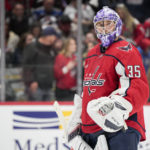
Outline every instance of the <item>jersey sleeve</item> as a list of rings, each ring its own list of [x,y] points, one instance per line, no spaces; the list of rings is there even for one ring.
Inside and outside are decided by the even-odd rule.
[[[116,72],[119,78],[119,88],[112,93],[115,94],[122,96],[132,104],[133,108],[132,112],[129,114],[131,115],[139,111],[147,101],[149,96],[149,88],[147,79],[145,71],[140,54],[138,52],[134,46],[131,52],[126,52],[126,54],[119,60],[118,58],[118,60],[115,67]]]

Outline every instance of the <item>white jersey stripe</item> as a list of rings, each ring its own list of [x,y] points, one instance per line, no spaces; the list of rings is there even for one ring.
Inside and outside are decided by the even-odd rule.
[[[130,85],[130,81],[129,77],[126,76],[125,71],[125,67],[119,62],[118,62],[115,68],[116,72],[120,77],[119,81],[120,79],[120,82],[121,88],[118,89],[114,91],[111,95],[114,95],[118,93],[118,94],[122,96],[126,96],[126,92]]]

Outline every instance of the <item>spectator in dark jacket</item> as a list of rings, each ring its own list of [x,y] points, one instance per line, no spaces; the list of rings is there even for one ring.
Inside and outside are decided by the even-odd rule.
[[[9,17],[7,17],[7,19],[9,22],[10,26],[10,30],[11,30],[20,36],[22,36],[20,35],[28,31],[29,27],[29,19],[25,14],[25,12],[24,7],[22,3],[17,2],[17,4],[16,2]]]
[[[24,50],[24,56],[23,60],[24,68],[23,75],[25,84],[27,88],[27,90],[26,90],[29,100],[34,100],[32,101],[38,100],[36,101],[43,100],[50,100],[53,98],[52,95],[52,91],[51,91],[53,83],[53,63],[55,56],[55,54],[53,50],[53,46],[57,38],[57,34],[55,30],[53,28],[49,27],[48,27],[43,30],[41,35],[39,39],[38,37],[38,40],[27,46]]]

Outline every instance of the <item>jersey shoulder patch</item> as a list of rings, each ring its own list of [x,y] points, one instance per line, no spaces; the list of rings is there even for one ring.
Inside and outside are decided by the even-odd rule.
[[[132,51],[132,47],[131,43],[127,43],[126,45],[117,47],[117,49],[124,51]]]

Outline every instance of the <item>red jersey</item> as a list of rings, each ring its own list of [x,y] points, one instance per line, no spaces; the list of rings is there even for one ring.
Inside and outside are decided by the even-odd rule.
[[[68,89],[75,88],[76,86],[76,68],[73,69],[69,71],[65,74],[64,74],[62,70],[64,66],[65,67],[68,63],[70,61],[72,61],[76,59],[76,56],[74,55],[70,58],[71,57],[67,57],[61,54],[58,54],[56,57],[54,64],[54,74],[56,81],[56,85],[58,88],[67,90]]]
[[[145,140],[145,127],[143,113],[143,105],[147,102],[149,95],[149,89],[148,82],[146,76],[144,67],[142,61],[141,56],[135,46],[128,42],[123,40],[119,40],[109,46],[105,52],[106,53],[101,53],[100,48],[100,44],[96,45],[93,49],[90,50],[88,56],[85,61],[84,72],[83,90],[82,111],[82,115],[81,115],[83,126],[82,124],[82,128],[83,132],[88,133],[93,133],[102,129],[90,118],[87,112],[87,105],[89,101],[105,96],[109,96],[113,92],[118,95],[122,96],[132,104],[133,108],[132,112],[131,112],[129,117],[126,121],[127,125],[134,128],[139,131],[142,137],[141,140]]]

